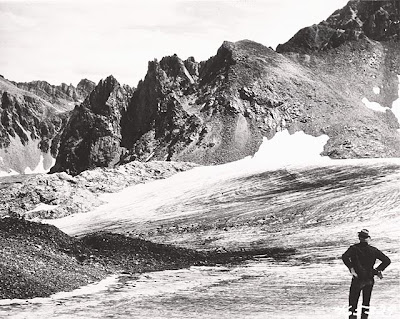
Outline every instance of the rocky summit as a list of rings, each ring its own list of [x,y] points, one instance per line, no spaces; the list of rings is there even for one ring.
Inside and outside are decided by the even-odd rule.
[[[352,1],[319,24],[302,29],[287,43],[279,45],[276,51],[249,40],[235,42],[224,42],[215,55],[206,61],[198,62],[192,57],[184,60],[175,55],[149,62],[147,74],[135,89],[120,84],[111,76],[99,82],[90,95],[72,111],[66,125],[59,125],[48,134],[61,143],[51,143],[57,156],[53,172],[65,171],[73,175],[95,167],[110,167],[132,161],[164,160],[169,161],[186,161],[209,165],[238,160],[255,153],[265,138],[272,139],[277,132],[287,130],[290,134],[300,130],[311,136],[329,136],[322,155],[334,158],[400,157],[399,110],[400,53],[399,34],[399,1]],[[40,94],[46,102],[55,102],[45,97],[48,92],[57,92],[57,98],[80,98],[91,88],[91,83],[82,81],[75,90],[66,86],[50,88],[41,82],[17,87]],[[13,130],[18,131],[20,126],[14,125]],[[7,139],[5,132],[2,139]]]
[[[89,168],[112,166],[120,162],[120,158],[123,151],[121,144],[121,118],[125,114],[129,98],[132,93],[132,89],[127,86],[121,86],[114,77],[111,76],[100,82],[82,104],[75,107],[65,128],[61,136],[61,142],[56,164],[51,171],[65,171],[69,173],[76,174],[81,172]]]
[[[72,84],[68,85],[64,83],[58,86],[52,85],[45,81],[19,82],[13,82],[14,85],[23,90],[31,92],[45,100],[61,109],[70,110],[74,107],[75,103],[81,103],[90,93],[95,87],[95,83],[87,79],[82,79],[75,88]]]
[[[334,12],[328,19],[312,26],[304,28],[298,32],[295,36],[286,43],[277,47],[277,52],[286,52],[290,51],[303,53],[331,49],[339,46],[348,41],[357,40],[365,38],[377,41],[399,41],[400,33],[400,2],[396,0],[374,1],[354,0],[350,2],[343,8]]]

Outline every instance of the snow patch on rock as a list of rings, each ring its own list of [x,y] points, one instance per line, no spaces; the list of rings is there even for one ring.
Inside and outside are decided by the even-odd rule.
[[[379,93],[380,95],[380,88],[378,87],[374,87],[373,90],[374,93],[378,95]]]
[[[393,114],[394,114],[400,124],[400,75],[397,75],[399,83],[398,86],[398,99],[394,101],[391,108],[386,107],[382,107],[379,103],[375,102],[370,102],[367,98],[363,98],[362,101],[365,105],[367,107],[375,111],[382,112],[386,112],[387,110],[391,110]],[[374,87],[374,91],[375,95],[380,93],[380,89],[378,87]],[[400,129],[398,131],[400,134]]]
[[[308,164],[318,162],[329,160],[329,158],[321,155],[328,140],[330,136],[324,135],[316,137],[308,135],[301,131],[291,134],[286,130],[277,133],[271,140],[264,138],[263,142],[258,151],[253,157],[253,163],[267,167],[276,167],[306,163]]]
[[[399,123],[400,123],[400,75],[398,75],[398,82],[399,80],[398,89],[398,99],[393,102],[392,107],[392,111],[396,117]],[[400,134],[400,129],[398,131]]]
[[[379,103],[375,102],[372,102],[368,100],[368,99],[364,97],[362,100],[362,101],[366,107],[372,110],[380,112],[385,112],[390,108],[382,107]]]
[[[4,177],[16,175],[19,175],[19,173],[11,169],[7,169],[9,170],[0,170],[0,177]],[[1,162],[1,158],[0,156],[0,160]]]
[[[55,164],[56,160],[50,154],[46,153],[43,153],[40,155],[40,159],[38,165],[33,170],[29,167],[26,167],[24,171],[24,174],[32,174],[43,173],[47,173],[50,169]],[[46,164],[45,161],[45,156],[46,158]]]
[[[33,209],[26,212],[27,213],[42,211],[50,211],[59,207],[59,205],[51,205],[43,203],[42,203],[38,205]]]
[[[26,174],[47,173],[55,163],[55,158],[52,157],[50,153],[45,153],[40,150],[39,146],[40,140],[38,139],[31,139],[29,131],[25,131],[29,141],[23,143],[18,134],[14,137],[10,136],[10,143],[9,147],[0,150],[0,176],[9,176],[19,174]]]

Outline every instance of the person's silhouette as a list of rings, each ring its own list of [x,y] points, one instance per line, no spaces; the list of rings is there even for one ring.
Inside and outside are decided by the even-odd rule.
[[[346,252],[341,256],[344,263],[348,268],[353,277],[350,288],[349,297],[349,319],[357,319],[357,306],[361,290],[363,295],[361,319],[368,319],[371,295],[374,283],[374,276],[376,275],[380,278],[382,278],[382,272],[391,262],[389,258],[377,248],[369,245],[370,238],[368,229],[362,229],[358,234],[360,242],[349,247]],[[374,269],[374,265],[377,259],[378,259],[382,262],[378,267]]]

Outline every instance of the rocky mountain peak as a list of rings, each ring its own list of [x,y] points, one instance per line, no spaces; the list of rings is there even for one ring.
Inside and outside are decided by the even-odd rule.
[[[234,56],[235,48],[235,44],[231,42],[225,41],[218,50],[216,55],[212,57],[203,64],[201,68],[200,75],[201,80],[200,81],[201,84],[209,83],[214,81],[223,79],[230,67],[236,63]]]
[[[167,56],[162,58],[159,64],[161,69],[166,73],[167,77],[172,78],[175,82],[179,82],[179,84],[188,85],[193,84],[195,81],[186,66],[183,60],[182,60],[175,54],[172,56]]]
[[[81,79],[79,83],[77,85],[76,89],[78,96],[79,96],[84,100],[90,93],[94,89],[96,85],[94,82],[87,79]]]
[[[81,80],[76,88],[71,84],[62,83],[61,85],[53,85],[45,81],[18,82],[11,82],[16,86],[21,89],[32,93],[64,111],[72,110],[76,103],[80,103],[88,96],[95,86],[94,82],[84,79],[86,80]]]
[[[115,112],[120,112],[125,106],[124,102],[126,93],[124,88],[120,84],[111,74],[105,79],[100,80],[98,84],[91,93],[86,99],[82,105],[92,110],[96,114],[109,115]],[[113,108],[117,107],[117,109]]]
[[[364,1],[359,0],[355,1],[350,1],[344,8],[333,13],[325,22],[325,24],[333,28],[343,30],[353,30],[362,32],[371,39],[379,41],[388,40],[394,40],[399,39],[400,17],[400,3],[398,0],[380,1]]]
[[[344,7],[336,11],[326,20],[312,26],[301,29],[297,34],[286,43],[282,44],[277,47],[277,52],[295,52],[304,53],[324,50],[337,47],[348,41],[358,40],[367,37],[373,40],[380,41],[398,41],[400,38],[400,1],[396,0],[374,1],[352,0]]]
[[[121,133],[121,119],[126,110],[129,98],[132,93],[131,89],[127,86],[121,86],[119,82],[112,75],[100,81],[83,103],[74,109],[61,137],[60,147],[55,166],[52,168],[51,172],[62,171],[66,171],[71,174],[77,174],[88,168],[112,166],[119,162],[121,155],[123,151],[120,144],[122,138]]]

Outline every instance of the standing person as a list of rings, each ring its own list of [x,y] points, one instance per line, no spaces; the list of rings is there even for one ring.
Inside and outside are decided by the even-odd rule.
[[[382,272],[391,262],[389,258],[377,248],[369,245],[370,238],[368,229],[363,229],[358,233],[359,243],[351,246],[347,250],[342,256],[342,259],[344,263],[348,268],[353,277],[350,288],[349,297],[349,319],[357,319],[357,306],[361,290],[363,295],[361,319],[367,319],[369,314],[370,301],[375,275],[382,279]],[[374,269],[374,265],[377,258],[381,261],[380,265]]]

